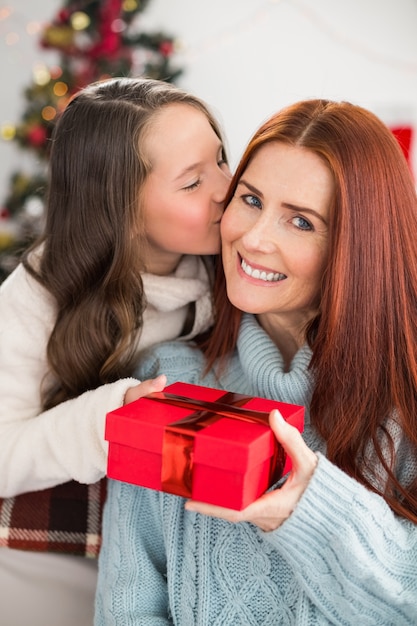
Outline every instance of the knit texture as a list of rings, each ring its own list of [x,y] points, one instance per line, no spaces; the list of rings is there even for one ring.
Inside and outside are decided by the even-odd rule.
[[[324,443],[310,426],[307,412],[304,439],[318,454],[318,466],[305,492],[291,516],[275,531],[266,533],[249,523],[235,524],[185,511],[182,498],[110,480],[104,519],[104,542],[100,557],[95,626],[121,626],[174,624],[178,626],[309,626],[317,625],[364,626],[409,626],[417,624],[417,529],[415,525],[395,517],[383,500],[346,475],[326,459]],[[219,382],[212,371],[204,380],[200,378],[205,360],[197,349],[179,344],[168,344],[156,350],[141,367],[139,374],[145,377],[162,372],[167,373],[169,383],[179,380],[301,404],[310,404],[312,383],[308,370],[311,353],[305,346],[296,355],[289,372],[284,372],[282,359],[277,349],[252,316],[244,315],[236,353]],[[405,453],[402,457],[401,475],[406,481],[416,474],[416,461]]]

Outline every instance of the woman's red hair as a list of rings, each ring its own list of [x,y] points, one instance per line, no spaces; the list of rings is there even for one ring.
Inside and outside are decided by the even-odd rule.
[[[326,441],[328,458],[348,474],[369,488],[383,496],[395,513],[417,523],[417,477],[411,485],[401,485],[395,475],[396,458],[392,440],[386,428],[387,416],[395,416],[411,449],[417,453],[417,203],[413,178],[398,142],[386,126],[371,112],[350,103],[309,100],[288,107],[270,118],[252,137],[233,178],[226,201],[226,206],[234,194],[238,181],[256,152],[266,143],[280,142],[309,149],[324,160],[334,175],[336,189],[329,227],[329,255],[327,269],[323,276],[320,311],[307,330],[306,338],[313,350],[311,368],[315,384],[310,410],[312,423]],[[218,358],[223,366],[236,345],[241,313],[227,299],[224,272],[218,267],[214,294],[216,321],[213,332],[203,347],[210,368]],[[388,477],[383,488],[378,485],[378,471],[369,462],[371,448],[375,451]]]

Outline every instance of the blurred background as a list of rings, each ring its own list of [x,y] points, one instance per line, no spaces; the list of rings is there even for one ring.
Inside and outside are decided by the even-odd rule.
[[[384,120],[398,137],[413,172],[417,172],[417,150],[414,145],[417,120],[417,0],[169,0],[36,0],[15,0],[0,3],[1,94],[0,99],[0,281],[13,267],[15,246],[35,232],[42,214],[42,199],[48,139],[55,117],[73,92],[87,82],[118,73],[132,75],[144,73],[167,79],[205,99],[220,120],[228,141],[228,151],[233,167],[254,130],[274,111],[299,99],[319,97],[348,100],[372,110]]]

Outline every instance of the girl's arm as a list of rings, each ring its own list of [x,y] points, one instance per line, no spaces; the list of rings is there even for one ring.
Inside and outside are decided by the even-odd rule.
[[[76,398],[63,403],[45,412],[41,410],[40,388],[47,371],[46,346],[55,318],[55,310],[49,294],[20,266],[2,285],[0,293],[0,497],[11,497],[21,493],[44,489],[73,479],[83,483],[93,483],[105,476],[107,461],[107,444],[104,439],[105,416],[107,412],[122,405],[127,390],[139,382],[134,379],[124,379],[87,392]],[[145,388],[143,393],[149,393],[149,389]]]

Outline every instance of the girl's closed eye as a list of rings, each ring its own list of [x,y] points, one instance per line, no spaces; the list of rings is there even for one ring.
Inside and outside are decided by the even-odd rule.
[[[201,180],[199,179],[184,187],[183,186],[183,190],[187,191],[191,191],[199,187]]]

